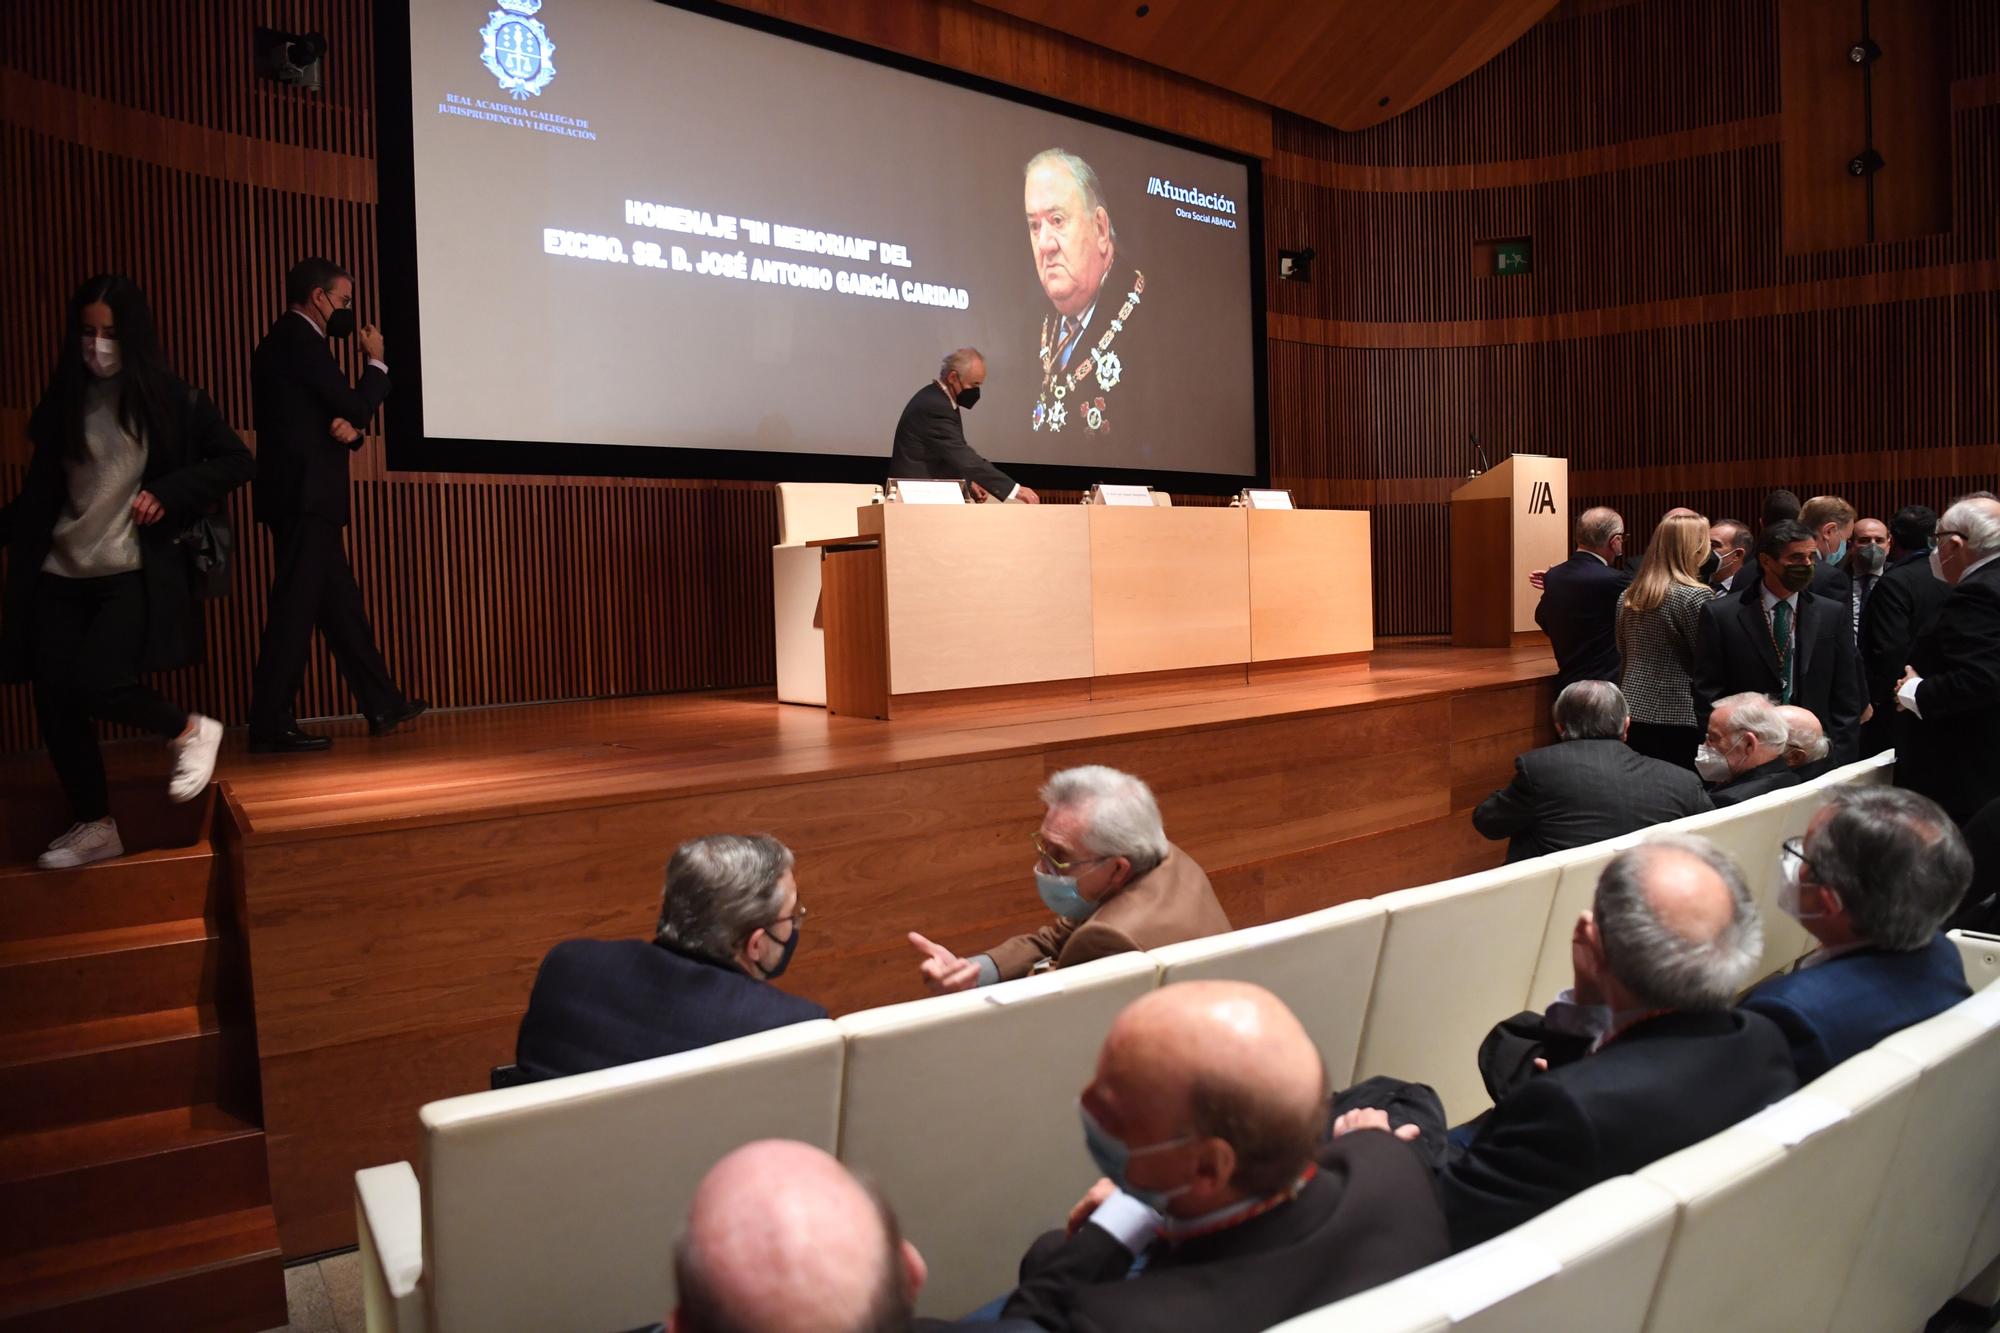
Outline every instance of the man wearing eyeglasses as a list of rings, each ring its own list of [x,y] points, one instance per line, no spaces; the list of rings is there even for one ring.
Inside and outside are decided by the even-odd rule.
[[[1155,797],[1139,778],[1102,766],[1085,766],[1055,773],[1040,792],[1048,811],[1032,842],[1036,855],[1034,874],[1040,897],[1056,918],[1039,930],[1010,939],[983,954],[963,958],[913,931],[908,939],[923,957],[921,976],[933,994],[959,991],[1108,956],[1226,932],[1232,928],[1203,869],[1166,839]]]
[[[1964,839],[1934,801],[1896,788],[1838,787],[1812,819],[1803,838],[1788,839],[1782,851],[1778,906],[1814,936],[1819,946],[1786,972],[1760,983],[1740,1006],[1769,1018],[1785,1033],[1801,1083],[1808,1082],[1891,1034],[1942,1012],[1970,995],[1958,948],[1940,930],[1972,880],[1973,862]]]
[[[1939,578],[1952,586],[1931,629],[1918,639],[1896,694],[1897,707],[1905,713],[1897,745],[1896,783],[1933,798],[1961,825],[2000,794],[2000,501],[1985,492],[1960,499],[1940,517],[1929,562]]]
[[[785,972],[800,941],[805,910],[800,904],[791,850],[768,836],[714,835],[691,840],[679,846],[668,865],[657,933],[653,940],[569,940],[555,946],[541,964],[517,1040],[515,1081],[533,1081],[595,1070],[686,1051],[772,1028],[828,1017],[822,1006],[769,985]]]

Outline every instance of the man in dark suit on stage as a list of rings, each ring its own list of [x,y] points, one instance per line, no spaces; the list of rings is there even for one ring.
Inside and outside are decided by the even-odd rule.
[[[1487,798],[1472,814],[1474,826],[1487,839],[1511,838],[1507,859],[1510,863],[1611,838],[1713,808],[1699,777],[1686,769],[1636,753],[1624,743],[1630,717],[1621,691],[1607,680],[1583,680],[1562,689],[1551,712],[1561,743],[1518,755],[1513,781]]]
[[[317,625],[376,736],[386,734],[425,711],[428,704],[402,695],[377,647],[341,539],[350,517],[348,459],[390,387],[380,332],[372,324],[355,329],[352,279],[339,265],[318,258],[301,261],[286,277],[288,307],[253,353],[252,381],[258,472],[253,494],[256,519],[271,529],[275,562],[265,626],[253,680],[249,743],[253,753],[327,750],[331,740],[299,730],[293,711]],[[357,335],[368,364],[358,385],[351,385],[332,357],[327,340]]]
[[[1557,664],[1556,689],[1581,679],[1617,680],[1620,670],[1620,656],[1614,636],[1619,599],[1632,580],[1631,573],[1612,567],[1623,554],[1625,539],[1623,519],[1610,508],[1593,508],[1580,515],[1575,528],[1575,550],[1568,560],[1545,571],[1543,595],[1535,611],[1536,622],[1548,636]]]
[[[1897,728],[1906,718],[1895,707],[1895,692],[1918,638],[1928,632],[1952,587],[1932,571],[1929,557],[1938,516],[1929,507],[1919,505],[1902,508],[1890,522],[1889,564],[1870,593],[1861,621],[1860,640],[1865,686],[1873,714],[1863,728],[1863,754],[1868,757],[1894,746]]]
[[[1079,1098],[1085,1144],[1105,1177],[1072,1209],[1067,1229],[1048,1232],[1029,1249],[1004,1314],[1053,1330],[1201,1330],[1205,1333],[1252,1333],[1424,1266],[1446,1254],[1446,1236],[1428,1166],[1412,1148],[1387,1135],[1323,1145],[1327,1089],[1320,1053],[1294,1015],[1269,991],[1240,982],[1191,981],[1154,991],[1125,1008],[1106,1037],[1093,1078]]]
[[[1769,1017],[1786,1034],[1800,1082],[1808,1082],[1895,1032],[1934,1016],[1971,995],[1957,947],[1941,929],[1972,881],[1973,861],[1963,837],[1938,805],[1917,793],[1891,788],[1850,786],[1835,789],[1812,819],[1803,838],[1786,842],[1778,904],[1819,941],[1819,947],[1788,971],[1761,982],[1742,1002],[1741,1008]]]
[[[961,479],[971,482],[982,496],[998,501],[1040,502],[1036,491],[1016,483],[968,446],[961,413],[977,405],[986,372],[985,358],[976,348],[961,348],[946,356],[934,381],[918,390],[903,410],[896,427],[889,470],[890,478],[920,478]]]
[[[1784,1036],[1768,1018],[1731,1009],[1732,1001],[1762,961],[1762,926],[1755,903],[1737,865],[1704,838],[1675,837],[1646,842],[1613,858],[1599,879],[1592,908],[1580,916],[1572,939],[1576,984],[1542,1015],[1547,1068],[1508,1088],[1472,1127],[1465,1147],[1451,1150],[1437,1175],[1454,1249],[1461,1250],[1504,1232],[1604,1180],[1629,1173],[1721,1131],[1794,1091],[1798,1083]],[[1377,1108],[1343,1114],[1334,1129],[1340,1143],[1365,1130],[1389,1130],[1390,1116]]]
[[[1831,602],[1807,591],[1814,578],[1818,549],[1811,534],[1797,523],[1779,522],[1760,532],[1754,549],[1761,577],[1738,593],[1718,598],[1702,608],[1692,684],[1697,724],[1705,726],[1709,711],[1722,696],[1746,692],[1764,693],[1774,702],[1800,705],[1820,718],[1835,766],[1859,758],[1859,720],[1865,705],[1860,667],[1845,595]]]
[[[1938,521],[1932,567],[1952,586],[1929,633],[1918,640],[1896,694],[1898,707],[1909,716],[1898,736],[1896,784],[1928,795],[1962,824],[2000,794],[2000,502],[1986,495],[1958,500]]]
[[[653,940],[569,940],[554,946],[538,971],[517,1039],[516,1063],[522,1078],[533,1081],[596,1070],[690,1050],[749,1034],[828,1016],[821,1006],[768,985],[786,970],[800,937],[801,910],[790,849],[769,836],[713,835],[682,843],[668,864],[657,933]]]

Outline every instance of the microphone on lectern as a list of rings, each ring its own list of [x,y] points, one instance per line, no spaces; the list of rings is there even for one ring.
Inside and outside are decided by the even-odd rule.
[[[1489,465],[1485,452],[1476,432],[1471,432],[1469,438],[1474,450],[1474,462],[1467,476],[1477,477],[1487,470]]]

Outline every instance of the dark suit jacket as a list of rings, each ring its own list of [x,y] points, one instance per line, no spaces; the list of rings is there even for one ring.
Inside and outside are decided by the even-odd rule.
[[[1865,687],[1875,713],[1863,730],[1863,751],[1869,756],[1897,744],[1898,721],[1894,692],[1917,640],[1930,629],[1953,587],[1931,573],[1927,551],[1908,554],[1887,568],[1875,586],[1863,611],[1860,638]]]
[[[1218,1233],[1150,1249],[1144,1272],[1127,1281],[1133,1256],[1104,1230],[1086,1224],[1072,1238],[1053,1231],[1036,1242],[1022,1262],[1019,1286],[1005,1307],[1006,1316],[1029,1318],[1045,1329],[1100,1333],[1251,1333],[1432,1263],[1449,1252],[1430,1169],[1413,1149],[1383,1132],[1351,1133],[1322,1150],[1319,1172],[1294,1201]]]
[[[1619,599],[1634,577],[1629,572],[1612,569],[1589,552],[1575,551],[1568,560],[1547,570],[1544,592],[1535,612],[1536,623],[1547,633],[1558,667],[1554,688],[1558,691],[1579,679],[1618,680],[1621,663],[1614,633]]]
[[[1806,1083],[1893,1033],[1941,1013],[1971,995],[1957,946],[1940,932],[1925,947],[1905,953],[1869,948],[1838,956],[1818,965],[1773,976],[1758,985],[1740,1002],[1743,1009],[1769,1017],[1786,1036],[1800,1081]]]
[[[1961,825],[2000,794],[2000,561],[1961,579],[1947,596],[1929,633],[1915,643],[1910,663],[1924,679],[1917,692],[1918,718],[1908,720],[1899,736],[1896,784],[1932,797]]]
[[[1822,557],[1817,561],[1813,580],[1808,590],[1816,597],[1834,602],[1848,609],[1850,629],[1852,622],[1851,598],[1852,588],[1851,578],[1842,566]]]
[[[686,1051],[757,1032],[827,1017],[823,1007],[756,980],[733,967],[642,940],[571,940],[555,945],[540,967],[517,1038],[516,1062],[528,1081],[565,1076]]]
[[[935,380],[919,389],[903,410],[896,427],[888,476],[892,478],[962,478],[977,483],[1002,501],[1008,497],[1016,483],[972,449],[966,441],[961,413],[944,389]]]
[[[1800,784],[1805,780],[1801,770],[1790,767],[1781,755],[1767,763],[1739,774],[1729,782],[1708,791],[1711,801],[1715,808],[1727,807],[1773,791]]]
[[[1795,630],[1797,658],[1792,702],[1813,712],[1820,721],[1835,763],[1851,762],[1859,757],[1858,721],[1865,705],[1859,657],[1852,632],[1848,600],[1826,601],[1808,590],[1799,594]],[[1718,598],[1702,608],[1694,675],[1692,683],[1697,726],[1704,727],[1716,699],[1741,692],[1757,692],[1779,699],[1783,684],[1761,600],[1761,581],[1753,581],[1741,592]]]
[[[1204,870],[1183,851],[1170,844],[1167,859],[1132,882],[1080,923],[1057,917],[1039,930],[1007,940],[987,952],[1002,981],[1025,977],[1044,959],[1053,959],[1055,967],[1067,967],[1121,953],[1160,948],[1166,945],[1228,932],[1232,928]]]
[[[1511,837],[1508,862],[1578,847],[1713,808],[1701,780],[1688,770],[1636,753],[1620,740],[1579,738],[1517,756],[1513,782],[1488,797],[1472,814],[1474,826],[1487,839]]]
[[[257,521],[275,525],[306,515],[345,525],[349,517],[348,455],[361,444],[342,446],[328,433],[335,418],[342,418],[363,432],[390,388],[389,376],[378,367],[367,367],[358,385],[350,385],[324,337],[302,316],[290,311],[280,315],[252,356],[253,411],[259,468],[253,494]]]
[[[1795,1090],[1799,1086],[1786,1041],[1775,1025],[1760,1015],[1726,1011],[1671,1013],[1636,1023],[1597,1051],[1528,1079],[1483,1117],[1469,1146],[1442,1169],[1438,1176],[1454,1249],[1462,1249],[1496,1236],[1605,1179],[1630,1173],[1727,1128]]]

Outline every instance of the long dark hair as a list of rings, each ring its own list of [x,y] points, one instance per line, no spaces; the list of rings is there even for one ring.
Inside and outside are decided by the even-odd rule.
[[[118,410],[119,421],[130,434],[157,444],[177,423],[172,401],[174,377],[163,356],[149,304],[135,281],[121,274],[100,274],[85,281],[70,298],[54,371],[42,407],[55,413],[54,424],[68,453],[79,456],[83,450],[82,429],[84,388],[94,379],[82,357],[82,312],[86,306],[102,301],[112,310],[122,362]]]

